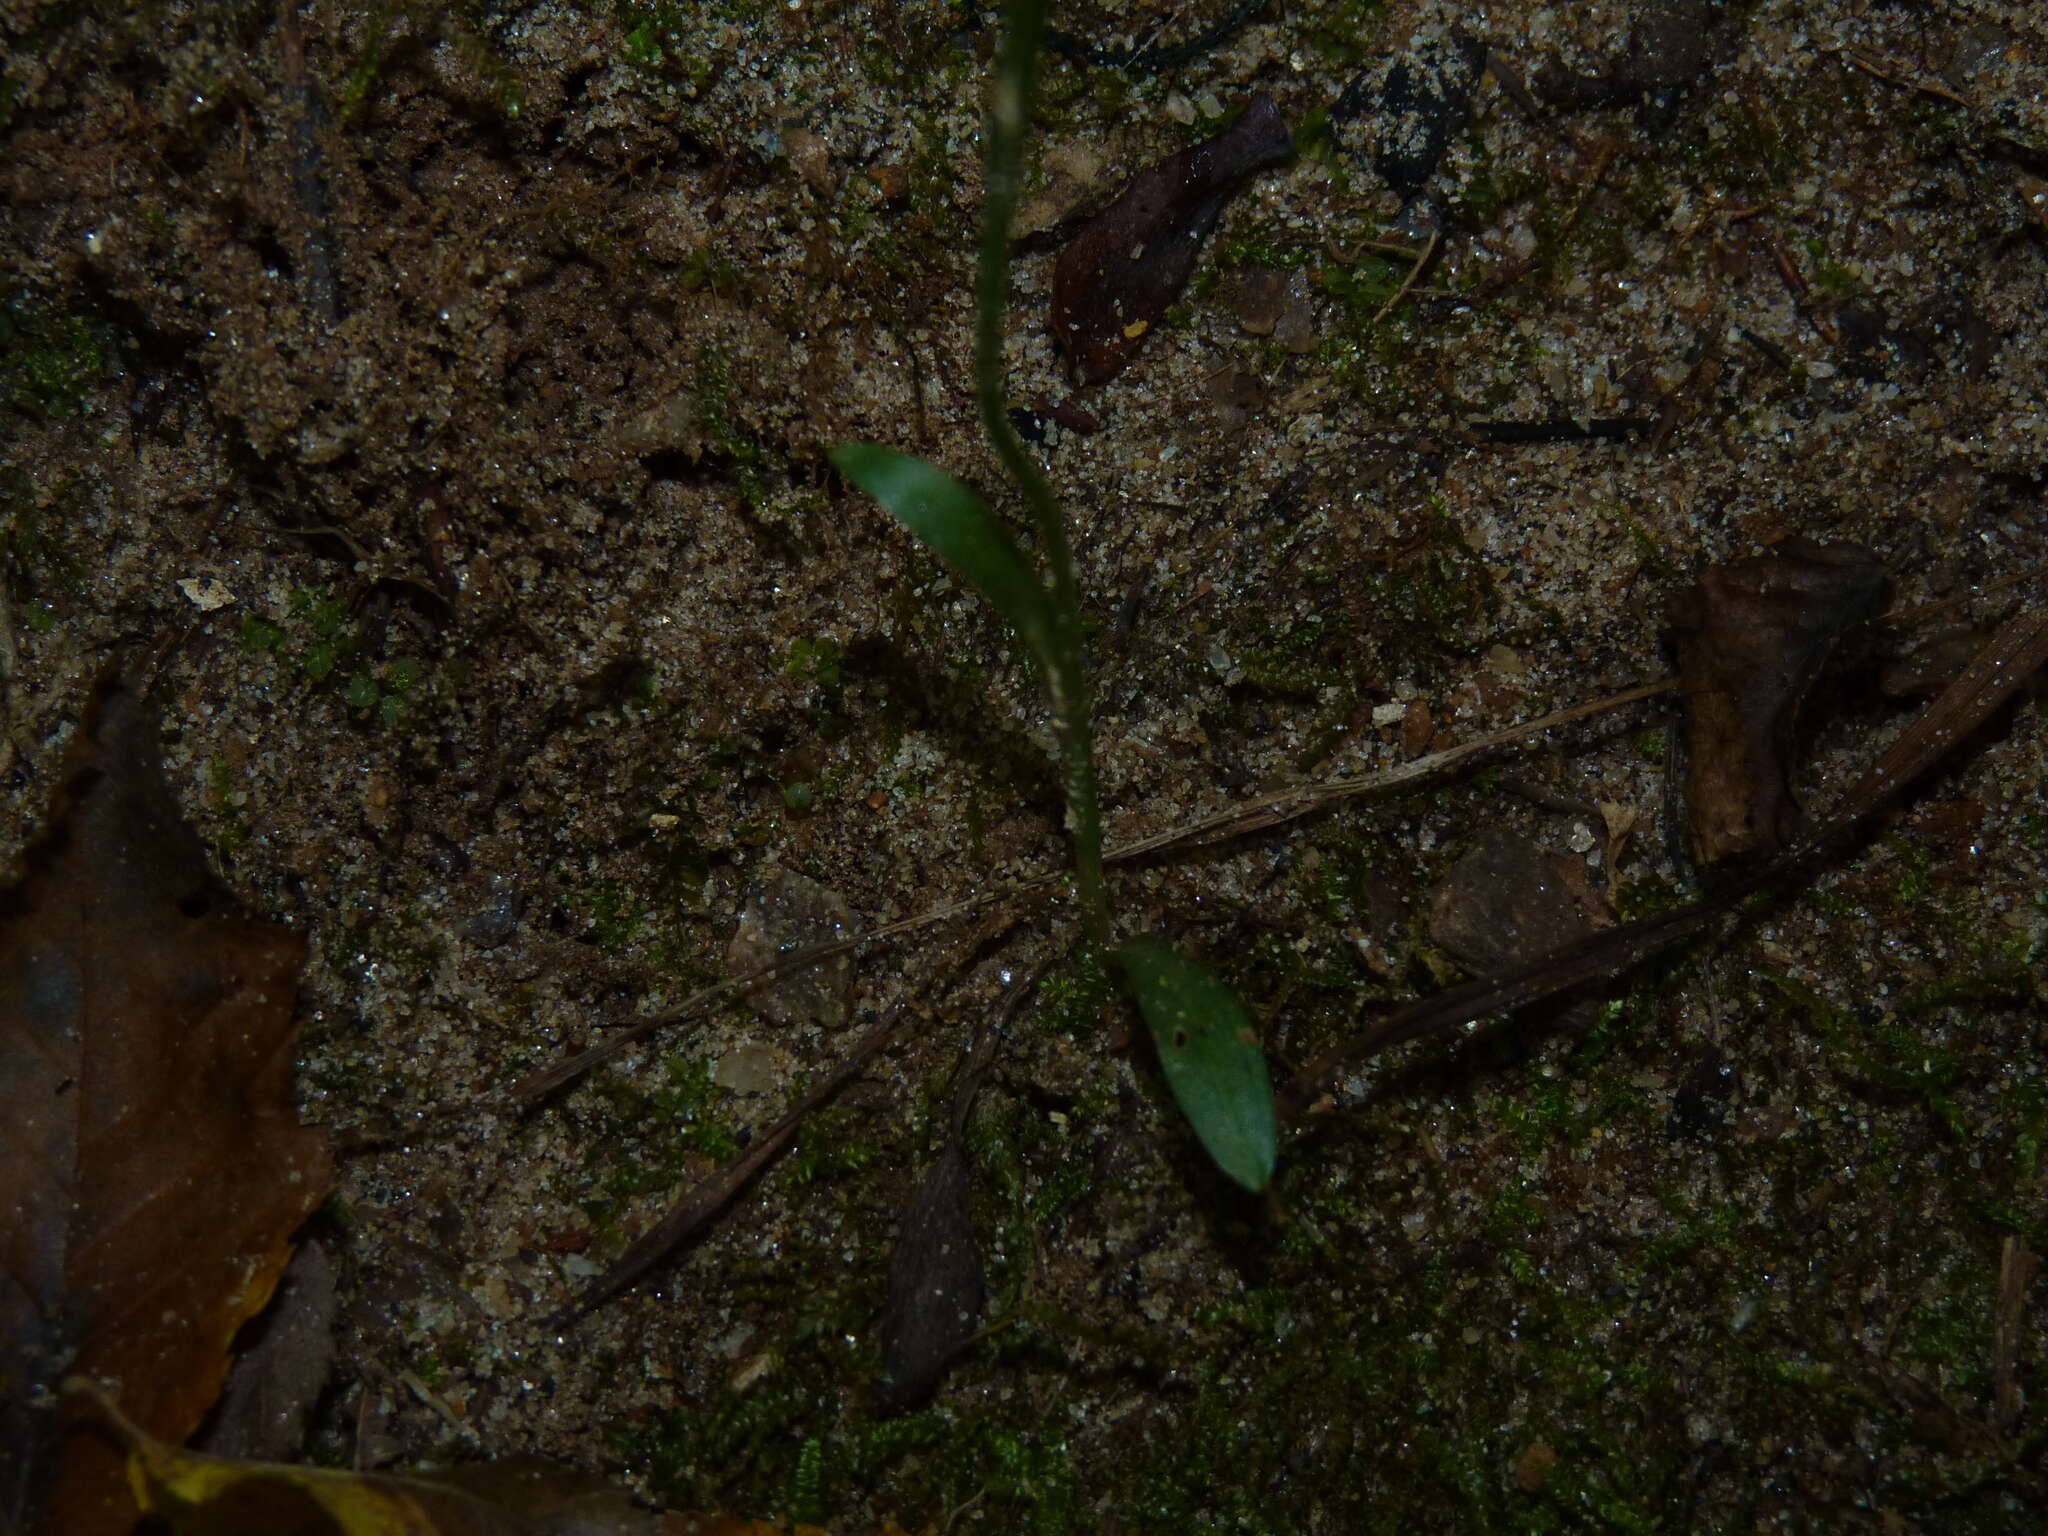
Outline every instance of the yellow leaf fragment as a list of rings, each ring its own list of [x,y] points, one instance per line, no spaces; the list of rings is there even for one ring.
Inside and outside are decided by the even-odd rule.
[[[655,1517],[635,1508],[620,1490],[573,1469],[535,1462],[480,1463],[422,1477],[392,1476],[220,1458],[175,1448],[137,1429],[94,1383],[74,1377],[66,1391],[87,1400],[126,1451],[129,1480],[139,1509],[161,1518],[175,1536],[567,1536],[648,1536],[658,1529]]]

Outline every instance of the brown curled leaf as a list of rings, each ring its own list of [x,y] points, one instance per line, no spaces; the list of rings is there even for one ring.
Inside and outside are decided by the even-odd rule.
[[[1693,855],[1705,864],[1736,854],[1772,855],[1797,837],[1802,819],[1790,785],[1797,715],[1837,640],[1878,613],[1887,580],[1878,557],[1860,546],[1791,538],[1767,553],[1712,568],[1673,601],[1671,617],[1686,705],[1687,797]]]
[[[1081,230],[1061,254],[1053,271],[1052,336],[1081,383],[1091,385],[1111,379],[1128,364],[1148,331],[1159,322],[1191,276],[1199,251],[1231,197],[1252,174],[1290,158],[1294,146],[1276,105],[1261,92],[1226,130],[1141,172],[1105,210]]]

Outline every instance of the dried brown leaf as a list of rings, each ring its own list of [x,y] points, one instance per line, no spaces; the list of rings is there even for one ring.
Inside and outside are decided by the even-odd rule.
[[[1436,885],[1430,896],[1430,938],[1467,969],[1479,975],[1499,975],[1585,936],[1589,926],[1556,867],[1533,842],[1497,827],[1482,834]]]
[[[1225,131],[1152,166],[1135,176],[1113,203],[1078,233],[1059,257],[1054,270],[1051,327],[1054,340],[1083,384],[1103,383],[1123,369],[1188,281],[1202,246],[1230,199],[1249,176],[1292,156],[1293,142],[1275,104],[1260,93]]]
[[[924,1175],[904,1214],[890,1261],[886,1302],[880,1320],[883,1354],[882,1401],[892,1411],[916,1407],[933,1393],[945,1371],[975,1337],[984,1296],[984,1276],[970,1211],[972,1187],[969,1166],[957,1139],[949,1142]]]
[[[980,1085],[1002,1049],[1003,1035],[1000,1028],[986,1032],[962,1066],[954,1085],[949,1139],[904,1210],[892,1253],[884,1305],[878,1322],[884,1362],[879,1394],[885,1410],[902,1411],[919,1405],[935,1391],[949,1366],[962,1355],[978,1333],[985,1296],[985,1275],[972,1218],[972,1170],[964,1150],[967,1121]],[[1011,991],[1000,1015],[1006,1020],[1034,988],[1029,982]]]
[[[1790,782],[1798,713],[1838,638],[1875,615],[1885,593],[1886,575],[1876,556],[1859,546],[1793,538],[1764,554],[1712,568],[1675,599],[1671,616],[1686,703],[1687,797],[1693,852],[1704,863],[1743,853],[1772,855],[1795,839],[1802,823]]]
[[[1337,1076],[1402,1043],[1524,1006],[1590,981],[1617,974],[1647,955],[1691,935],[1757,893],[1800,874],[1840,844],[1995,711],[2048,662],[2048,609],[2037,602],[2001,627],[1964,670],[1878,757],[1837,803],[1832,812],[1791,847],[1726,884],[1714,897],[1679,910],[1591,934],[1501,976],[1485,977],[1431,995],[1400,1008],[1369,1029],[1326,1048],[1304,1065],[1278,1096],[1283,1113],[1291,1116],[1313,1107]]]
[[[308,1420],[330,1376],[335,1350],[334,1325],[338,1311],[337,1268],[325,1245],[316,1239],[302,1244],[288,1266],[273,1301],[238,1342],[239,1352],[216,1409],[196,1446],[212,1454],[252,1459],[278,1460],[296,1455],[303,1446]]]
[[[120,1381],[130,1416],[151,1435],[176,1443],[194,1430],[218,1395],[236,1330],[265,1305],[291,1253],[291,1235],[327,1190],[328,1155],[318,1136],[295,1121],[291,1091],[292,1006],[305,943],[296,933],[246,917],[215,878],[161,781],[155,715],[131,685],[104,687],[81,733],[48,836],[29,854],[27,878],[0,898],[0,1367],[0,1507],[21,1526],[83,1533],[127,1531],[136,1513],[113,1449],[91,1433],[58,1433],[49,1408],[56,1383],[71,1371]]]

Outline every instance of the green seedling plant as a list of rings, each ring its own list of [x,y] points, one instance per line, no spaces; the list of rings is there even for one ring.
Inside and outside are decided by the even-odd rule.
[[[948,473],[916,457],[867,443],[844,445],[831,455],[837,467],[951,566],[1014,627],[1036,665],[1050,706],[1073,853],[1075,892],[1087,942],[1110,949],[1116,936],[1104,871],[1102,828],[1094,761],[1092,706],[1084,664],[1079,596],[1063,513],[1042,473],[1026,453],[1005,410],[1001,328],[1009,281],[1010,229],[1022,179],[1023,151],[1044,31],[1043,0],[1012,0],[996,75],[988,136],[986,197],[977,279],[976,392],[982,428],[1029,512],[1043,558],[1035,565],[1006,526],[977,494]],[[1261,1190],[1271,1179],[1278,1147],[1274,1103],[1266,1065],[1243,1003],[1208,970],[1157,938],[1139,936],[1111,949],[1155,1043],[1166,1081],[1198,1138],[1222,1172],[1249,1190]]]

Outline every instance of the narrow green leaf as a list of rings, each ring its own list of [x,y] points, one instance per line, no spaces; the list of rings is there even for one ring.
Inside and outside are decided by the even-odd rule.
[[[1267,1068],[1246,1010],[1234,994],[1202,966],[1157,940],[1146,938],[1126,943],[1117,954],[1153,1038],[1169,1086],[1201,1142],[1222,1171],[1252,1192],[1264,1188],[1273,1173],[1277,1152],[1276,1116]]]
[[[871,444],[846,444],[831,452],[836,466],[951,565],[1018,630],[1049,675],[1059,668],[1058,625],[1051,599],[1010,532],[975,493],[952,476],[921,459]]]

